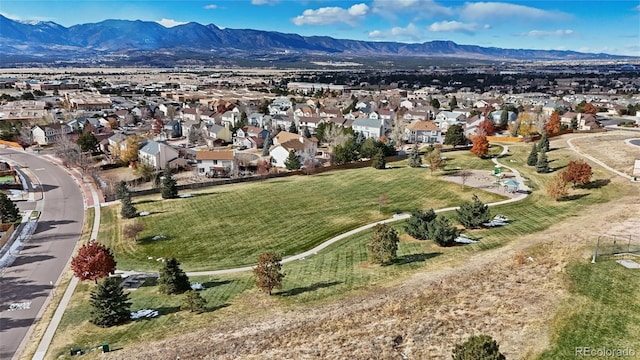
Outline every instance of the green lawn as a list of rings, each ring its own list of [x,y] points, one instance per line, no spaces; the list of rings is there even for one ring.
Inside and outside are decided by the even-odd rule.
[[[238,198],[249,200],[261,195],[263,200],[252,209],[250,219],[274,226],[279,223],[294,234],[276,230],[259,234],[278,244],[275,248],[293,253],[342,231],[401,210],[457,205],[471,196],[472,190],[461,193],[459,185],[443,183],[427,176],[428,169],[399,168],[381,173],[369,168],[304,177],[297,177],[241,186],[229,186],[210,189],[209,193],[192,198],[167,201],[138,202],[138,209],[156,213],[140,220],[168,235],[181,236],[156,243],[156,247],[174,247],[177,256],[194,238],[210,247],[201,249],[206,261],[198,261],[197,254],[189,261],[180,260],[192,270],[202,267],[213,268],[253,263],[255,257],[245,254],[239,256],[234,253],[234,242],[244,241],[243,233],[220,219],[213,221],[206,237],[198,233],[187,212],[195,212],[197,218],[239,216],[234,204]],[[405,279],[412,274],[453,260],[462,261],[471,254],[500,246],[521,236],[538,232],[589,209],[590,205],[617,200],[628,189],[622,185],[611,184],[599,188],[575,191],[584,194],[571,201],[554,202],[540,190],[554,174],[539,174],[524,164],[529,146],[510,146],[510,157],[516,161],[509,164],[521,170],[536,191],[525,200],[491,209],[493,213],[504,213],[513,221],[509,226],[473,231],[466,234],[481,241],[477,244],[448,248],[437,247],[430,241],[416,242],[405,235],[401,223],[393,224],[401,236],[397,263],[384,267],[368,264],[366,247],[371,231],[359,233],[305,259],[282,265],[286,276],[281,290],[268,300],[277,308],[302,307],[338,299],[388,283]],[[137,321],[111,329],[100,329],[88,323],[88,293],[93,284],[82,284],[75,293],[54,340],[53,356],[68,354],[68,347],[88,348],[106,341],[116,347],[189,331],[240,318],[258,316],[263,312],[252,307],[253,302],[267,297],[256,290],[250,273],[190,279],[206,284],[202,295],[208,300],[208,311],[200,316],[178,311],[180,296],[160,296],[155,286],[147,286],[131,292],[132,309],[157,308],[162,315],[157,318]],[[571,289],[577,295],[578,306],[567,304],[569,315],[561,315],[556,321],[558,332],[553,347],[543,358],[561,358],[570,344],[586,342],[601,333],[607,335],[601,343],[620,344],[621,337],[605,322],[601,330],[572,329],[574,320],[583,328],[595,325],[598,311],[611,315],[608,321],[625,326],[629,334],[637,334],[638,304],[638,277],[628,282],[630,287],[618,286],[631,278],[614,265],[599,264],[595,265],[573,265],[568,272],[574,282]],[[116,246],[119,264],[139,265],[157,271],[157,261],[141,262],[135,257],[146,255],[141,249],[153,250],[150,244],[137,245],[120,239],[119,229],[121,225],[116,208],[104,209],[100,237]],[[556,150],[548,156],[561,166],[570,160],[571,154],[565,150]],[[294,215],[298,212],[321,214],[324,219],[301,224]],[[384,184],[390,200],[383,208],[383,215],[377,214],[377,199]],[[287,202],[273,203],[288,197],[308,199],[305,207]],[[243,242],[243,246],[255,246],[255,252],[262,251],[259,240]],[[210,236],[211,232],[219,233],[224,230],[231,232],[229,237]],[[606,173],[595,168],[595,178],[606,177]],[[614,307],[610,312],[604,308],[612,300]],[[158,232],[147,230],[145,237]],[[335,219],[348,218],[336,225]],[[482,195],[485,201],[493,196]],[[331,221],[332,226],[321,226]]]
[[[428,169],[403,167],[400,163],[398,168],[380,171],[370,168],[357,169],[306,176],[291,177],[262,182],[215,187],[192,198],[161,200],[157,197],[149,199],[133,199],[138,211],[149,211],[151,215],[133,220],[119,220],[120,205],[103,208],[99,239],[114,249],[120,269],[157,270],[156,258],[176,256],[188,271],[220,269],[253,264],[260,253],[268,250],[281,252],[286,256],[302,252],[334,236],[370,222],[390,217],[394,212],[407,212],[416,208],[439,208],[460,205],[476,192],[485,203],[505,199],[501,195],[470,189],[460,192],[460,186],[431,177]],[[121,236],[123,226],[133,221],[143,222],[145,229],[137,243]],[[384,193],[388,199],[378,213],[379,199]],[[152,240],[158,234],[166,235],[166,239]]]
[[[636,359],[640,356],[640,278],[637,270],[626,269],[612,260],[599,262],[592,264],[586,260],[568,267],[567,272],[571,297],[566,302],[553,323],[555,329],[551,348],[538,358],[543,359],[575,359],[577,348],[634,350],[636,354],[625,358]]]

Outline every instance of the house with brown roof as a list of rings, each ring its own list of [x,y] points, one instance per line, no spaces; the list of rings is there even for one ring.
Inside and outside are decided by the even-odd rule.
[[[237,167],[234,150],[215,150],[213,151],[196,151],[196,159],[198,171],[198,175],[210,177],[227,177],[232,174],[233,174]]]
[[[31,130],[31,134],[33,141],[38,143],[40,145],[49,145],[58,142],[63,136],[72,133],[72,128],[66,124],[49,124],[44,126],[38,125],[34,126]]]
[[[278,144],[270,148],[271,162],[274,166],[284,168],[286,159],[288,158],[290,151],[294,151],[302,163],[309,159],[314,160],[317,150],[317,141],[313,141],[300,135],[294,134],[292,135],[297,135],[297,138],[288,138],[284,141],[278,141]],[[284,132],[280,132],[279,135]],[[279,139],[283,140],[284,138]]]
[[[443,142],[442,132],[439,126],[433,121],[414,120],[405,127],[405,138],[408,143],[427,143],[431,144]]]

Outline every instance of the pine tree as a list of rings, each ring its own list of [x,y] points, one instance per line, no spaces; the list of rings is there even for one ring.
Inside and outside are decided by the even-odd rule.
[[[169,199],[178,197],[178,192],[176,180],[172,176],[171,170],[168,167],[164,172],[163,176],[161,194],[163,199]]]
[[[298,134],[298,130],[294,121],[292,121],[290,126],[288,130],[288,132],[296,134]]]
[[[181,310],[187,310],[191,312],[200,313],[204,312],[207,301],[200,294],[200,293],[194,290],[188,290],[184,295],[181,305]]]
[[[20,211],[13,201],[4,193],[0,192],[0,217],[2,223],[13,223],[18,222],[21,218]]]
[[[404,229],[407,234],[419,240],[425,240],[429,239],[429,229],[430,225],[436,218],[436,214],[433,209],[425,211],[421,210],[415,210],[411,212],[411,216],[406,222]]]
[[[543,134],[537,145],[539,151],[544,152],[548,152],[550,148],[550,144],[548,138],[546,134]]]
[[[380,148],[375,154],[372,160],[372,167],[376,169],[385,169],[386,165],[386,160],[383,152]]]
[[[305,127],[303,133],[303,135],[307,138],[311,138],[311,133],[308,127]]]
[[[419,167],[421,167],[422,163],[422,158],[419,152],[417,143],[415,144],[408,156],[408,164],[409,166],[414,168]]]
[[[288,158],[285,161],[285,167],[289,170],[299,170],[301,166],[300,160],[299,159],[294,150],[290,150]]]
[[[119,325],[128,322],[131,318],[129,296],[124,291],[121,285],[121,278],[117,277],[105,277],[92,292],[90,302],[92,308],[90,313],[91,317],[90,322],[101,327],[109,327]]]
[[[373,233],[368,244],[368,250],[371,261],[377,264],[386,265],[392,263],[395,258],[398,247],[399,239],[398,235],[395,229],[385,224],[378,224],[373,229]]]
[[[121,199],[124,197],[129,195],[129,191],[125,181],[123,180],[119,181],[116,188],[116,199]]]
[[[471,202],[464,202],[456,211],[457,219],[465,228],[470,229],[478,228],[482,226],[482,224],[490,221],[490,214],[489,207],[480,201],[478,197],[474,194]]]
[[[445,247],[455,244],[455,240],[460,234],[460,230],[453,226],[448,218],[442,216],[438,216],[437,218],[430,223],[429,230],[429,238],[433,241],[440,246]]]
[[[262,152],[262,156],[267,156],[269,153],[270,148],[273,142],[270,134],[269,133],[264,141]]]
[[[507,110],[502,110],[500,116],[500,125],[501,127],[505,127],[508,125],[509,119],[509,115]]]
[[[170,258],[165,260],[164,265],[160,270],[158,279],[159,291],[164,294],[180,294],[191,289],[191,285],[188,277],[180,267],[180,264],[176,258]]]
[[[138,215],[137,210],[133,204],[130,196],[127,192],[125,197],[121,198],[121,216],[124,218],[132,218]]]
[[[541,150],[541,151],[538,156],[538,160],[536,164],[536,172],[541,173],[545,173],[549,172],[549,166],[548,159],[544,150]]]
[[[531,166],[535,166],[537,164],[538,158],[538,152],[537,145],[533,143],[531,151],[527,159],[527,165]]]
[[[468,141],[464,133],[464,130],[461,125],[455,124],[449,127],[445,135],[444,144],[446,145],[450,145],[454,147],[459,146],[466,145]]]

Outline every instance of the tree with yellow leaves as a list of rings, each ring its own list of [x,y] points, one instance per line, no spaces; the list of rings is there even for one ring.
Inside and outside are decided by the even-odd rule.
[[[140,145],[140,138],[136,135],[131,135],[125,139],[125,147],[121,150],[120,154],[120,158],[123,162],[127,164],[134,161],[138,160],[138,152]]]
[[[520,125],[518,129],[518,134],[524,136],[524,137],[529,136],[533,133],[534,133],[536,129],[535,128],[534,122],[530,113],[526,112],[521,112],[518,116],[518,120],[520,124]]]

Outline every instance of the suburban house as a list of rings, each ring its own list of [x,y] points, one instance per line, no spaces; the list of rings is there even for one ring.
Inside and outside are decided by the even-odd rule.
[[[463,125],[466,123],[466,116],[462,113],[454,111],[440,111],[435,117],[434,121],[440,128],[444,133],[452,125],[456,124]]]
[[[597,129],[603,127],[597,119],[595,115],[579,113],[577,117],[578,125],[578,130],[592,130]]]
[[[274,115],[272,118],[272,127],[276,127],[280,126],[282,129],[287,130],[290,128],[292,123],[296,124],[295,123],[295,119],[291,116],[279,115]]]
[[[365,138],[372,138],[378,140],[384,133],[385,129],[383,125],[383,120],[378,119],[369,117],[364,118],[358,118],[354,120],[351,126],[354,132],[362,133]]]
[[[251,113],[248,117],[248,121],[249,125],[259,127],[263,127],[265,126],[267,121],[271,119],[271,115],[266,115],[259,113]]]
[[[48,125],[37,125],[32,128],[31,131],[32,140],[40,145],[49,145],[55,143],[60,140],[62,136],[72,133],[72,128],[66,124],[50,124]]]
[[[177,150],[166,144],[159,142],[147,140],[138,151],[138,161],[151,166],[156,170],[163,170],[168,166],[170,161],[178,158],[179,154]]]
[[[231,110],[229,110],[222,114],[219,119],[222,124],[223,125],[229,128],[233,128],[240,120],[241,116],[240,110],[236,107],[235,107]]]
[[[185,121],[189,120],[193,121],[200,120],[199,117],[199,109],[197,108],[184,108],[181,113],[183,121],[184,120]]]
[[[164,135],[165,134],[166,138],[172,139],[181,137],[183,135],[182,130],[182,125],[180,121],[178,120],[171,120],[166,124],[164,125],[163,130]]]
[[[282,98],[277,98],[273,100],[271,104],[268,106],[269,114],[273,116],[274,115],[287,115],[289,111],[293,105],[290,99],[284,97],[280,97]]]
[[[189,136],[190,131],[196,131],[200,126],[200,122],[195,120],[186,120],[181,123],[181,133],[185,136]]]
[[[303,117],[298,119],[298,125],[301,132],[304,128],[308,128],[311,133],[315,133],[317,129],[319,124],[323,123],[326,121],[322,118],[317,116],[312,116],[310,117]]]
[[[265,140],[269,133],[269,131],[261,128],[250,126],[245,127],[237,130],[233,137],[233,145],[248,149],[257,149],[262,148]]]
[[[560,115],[560,123],[567,126],[567,127],[571,127],[572,122],[578,118],[578,113],[572,112],[565,112],[564,114]]]
[[[227,177],[235,171],[237,167],[234,150],[220,150],[218,151],[196,151],[196,160],[199,175],[210,177]]]
[[[204,133],[205,137],[215,140],[219,140],[227,143],[232,141],[232,134],[229,128],[216,124],[212,124],[202,123],[201,128]]]
[[[294,151],[302,163],[310,159],[314,161],[317,150],[317,143],[300,135],[294,134],[292,135],[297,135],[297,138],[292,138],[279,143],[270,149],[271,162],[274,166],[283,168],[286,167],[285,162],[289,155],[289,151]],[[283,141],[283,138],[279,139]],[[279,136],[282,132],[278,134]]]
[[[438,143],[442,143],[443,139],[442,132],[440,128],[434,121],[414,120],[405,127],[405,138],[408,143],[427,143],[431,144]]]
[[[474,115],[474,116],[469,118],[466,120],[466,124],[464,128],[464,132],[466,137],[477,135],[477,131],[479,126],[485,119],[485,118],[478,115]]]

